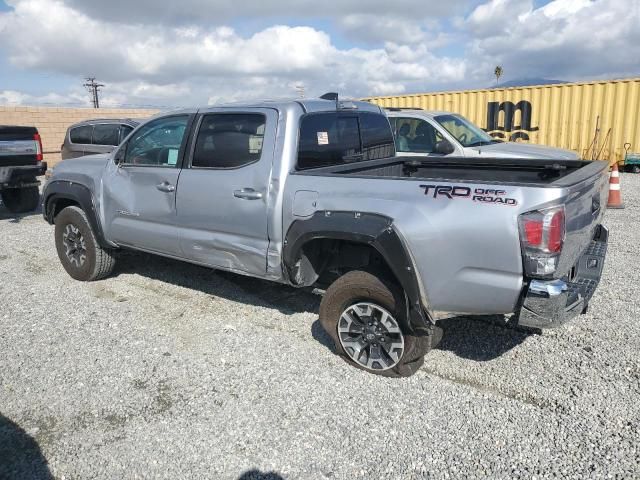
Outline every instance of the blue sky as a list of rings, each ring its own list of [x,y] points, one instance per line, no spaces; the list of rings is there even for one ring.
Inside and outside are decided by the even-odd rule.
[[[292,96],[300,84],[310,96],[334,89],[347,95],[361,96],[486,87],[495,83],[492,73],[496,64],[504,66],[504,80],[531,78],[555,78],[568,81],[640,75],[640,35],[640,0],[461,0],[435,1],[328,0],[320,4],[314,0],[245,1],[233,3],[211,0],[184,0],[180,4],[158,0],[0,0],[0,103],[51,103],[86,104],[88,97],[82,86],[84,76],[94,75],[105,84],[103,104],[116,105],[191,105],[260,96]]]

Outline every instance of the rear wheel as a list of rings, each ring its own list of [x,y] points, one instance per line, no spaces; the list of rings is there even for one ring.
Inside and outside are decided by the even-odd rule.
[[[15,213],[25,213],[36,210],[39,204],[40,198],[39,190],[37,186],[31,186],[33,187],[19,188],[13,188],[4,190],[0,193],[3,203],[10,212]]]
[[[433,335],[414,336],[403,330],[404,301],[402,293],[391,283],[371,273],[363,271],[352,271],[339,278],[327,289],[320,306],[320,323],[334,341],[336,352],[352,365],[371,373],[392,377],[410,376],[422,366],[425,354],[432,348]]]
[[[60,260],[67,273],[76,280],[85,281],[92,281],[101,279],[112,273],[115,263],[115,259],[112,250],[102,248],[98,243],[84,211],[75,205],[63,209],[55,218],[55,240],[57,252]]]

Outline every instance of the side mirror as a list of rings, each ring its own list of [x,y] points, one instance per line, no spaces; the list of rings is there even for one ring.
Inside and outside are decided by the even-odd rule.
[[[444,155],[448,155],[454,153],[455,149],[453,145],[448,140],[444,139],[436,143],[435,149],[435,153],[441,154]]]

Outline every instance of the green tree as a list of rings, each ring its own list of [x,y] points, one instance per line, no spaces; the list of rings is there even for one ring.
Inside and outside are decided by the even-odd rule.
[[[494,74],[496,78],[496,84],[498,84],[500,78],[503,74],[503,70],[502,66],[498,65],[499,66],[496,66],[494,70]]]

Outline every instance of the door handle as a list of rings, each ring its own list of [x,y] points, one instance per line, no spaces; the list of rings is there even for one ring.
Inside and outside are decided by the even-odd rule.
[[[244,188],[240,190],[233,191],[234,197],[243,199],[252,200],[257,200],[263,197],[262,193],[251,188]]]
[[[175,191],[175,186],[166,181],[165,181],[155,186],[158,190],[163,192],[170,193]]]

